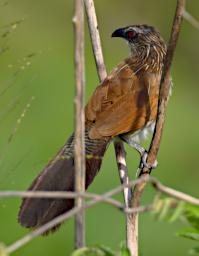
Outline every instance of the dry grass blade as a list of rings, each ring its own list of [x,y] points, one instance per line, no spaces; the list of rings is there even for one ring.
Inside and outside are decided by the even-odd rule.
[[[186,20],[194,27],[198,30],[199,30],[199,21],[192,16],[188,11],[184,10],[183,16],[185,20]]]

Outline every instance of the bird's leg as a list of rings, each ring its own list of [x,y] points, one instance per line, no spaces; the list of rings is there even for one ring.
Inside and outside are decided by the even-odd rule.
[[[122,141],[123,139],[127,144],[137,150],[140,155],[141,161],[140,159],[140,163],[139,170],[143,168],[144,167],[145,167],[150,170],[156,168],[158,164],[157,160],[155,160],[155,162],[151,165],[147,163],[148,153],[148,151],[138,143],[132,140],[124,139],[126,138],[122,137]]]

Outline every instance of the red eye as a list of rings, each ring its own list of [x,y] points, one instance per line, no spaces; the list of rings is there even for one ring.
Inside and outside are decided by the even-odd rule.
[[[135,33],[132,31],[131,30],[128,34],[129,38],[133,39]]]

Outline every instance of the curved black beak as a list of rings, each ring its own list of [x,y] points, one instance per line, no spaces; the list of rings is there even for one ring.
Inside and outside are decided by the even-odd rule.
[[[120,37],[124,38],[125,36],[124,29],[122,28],[120,28],[116,30],[112,33],[112,37]]]

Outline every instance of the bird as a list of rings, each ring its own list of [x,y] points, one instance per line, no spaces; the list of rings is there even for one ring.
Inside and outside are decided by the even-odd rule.
[[[166,54],[166,44],[160,33],[155,27],[143,24],[144,25],[132,25],[117,29],[112,33],[112,37],[118,37],[123,39],[128,43],[130,50],[130,55],[117,65],[104,80],[96,88],[85,107],[85,145],[86,179],[85,190],[92,183],[100,168],[105,153],[110,143],[114,140],[120,140],[135,148],[141,154],[143,162],[146,160],[147,154],[146,150],[141,146],[140,142],[147,137],[147,133],[153,132],[157,116],[159,92],[161,78],[164,61]],[[44,168],[32,183],[28,190],[31,191],[74,191],[74,181],[75,177],[74,162],[74,132],[69,138],[65,144],[51,161]],[[74,205],[74,199],[23,198],[20,208],[18,218],[19,223],[24,227],[34,229],[43,225],[50,221],[54,218],[70,210]],[[57,230],[53,228],[51,231]]]

